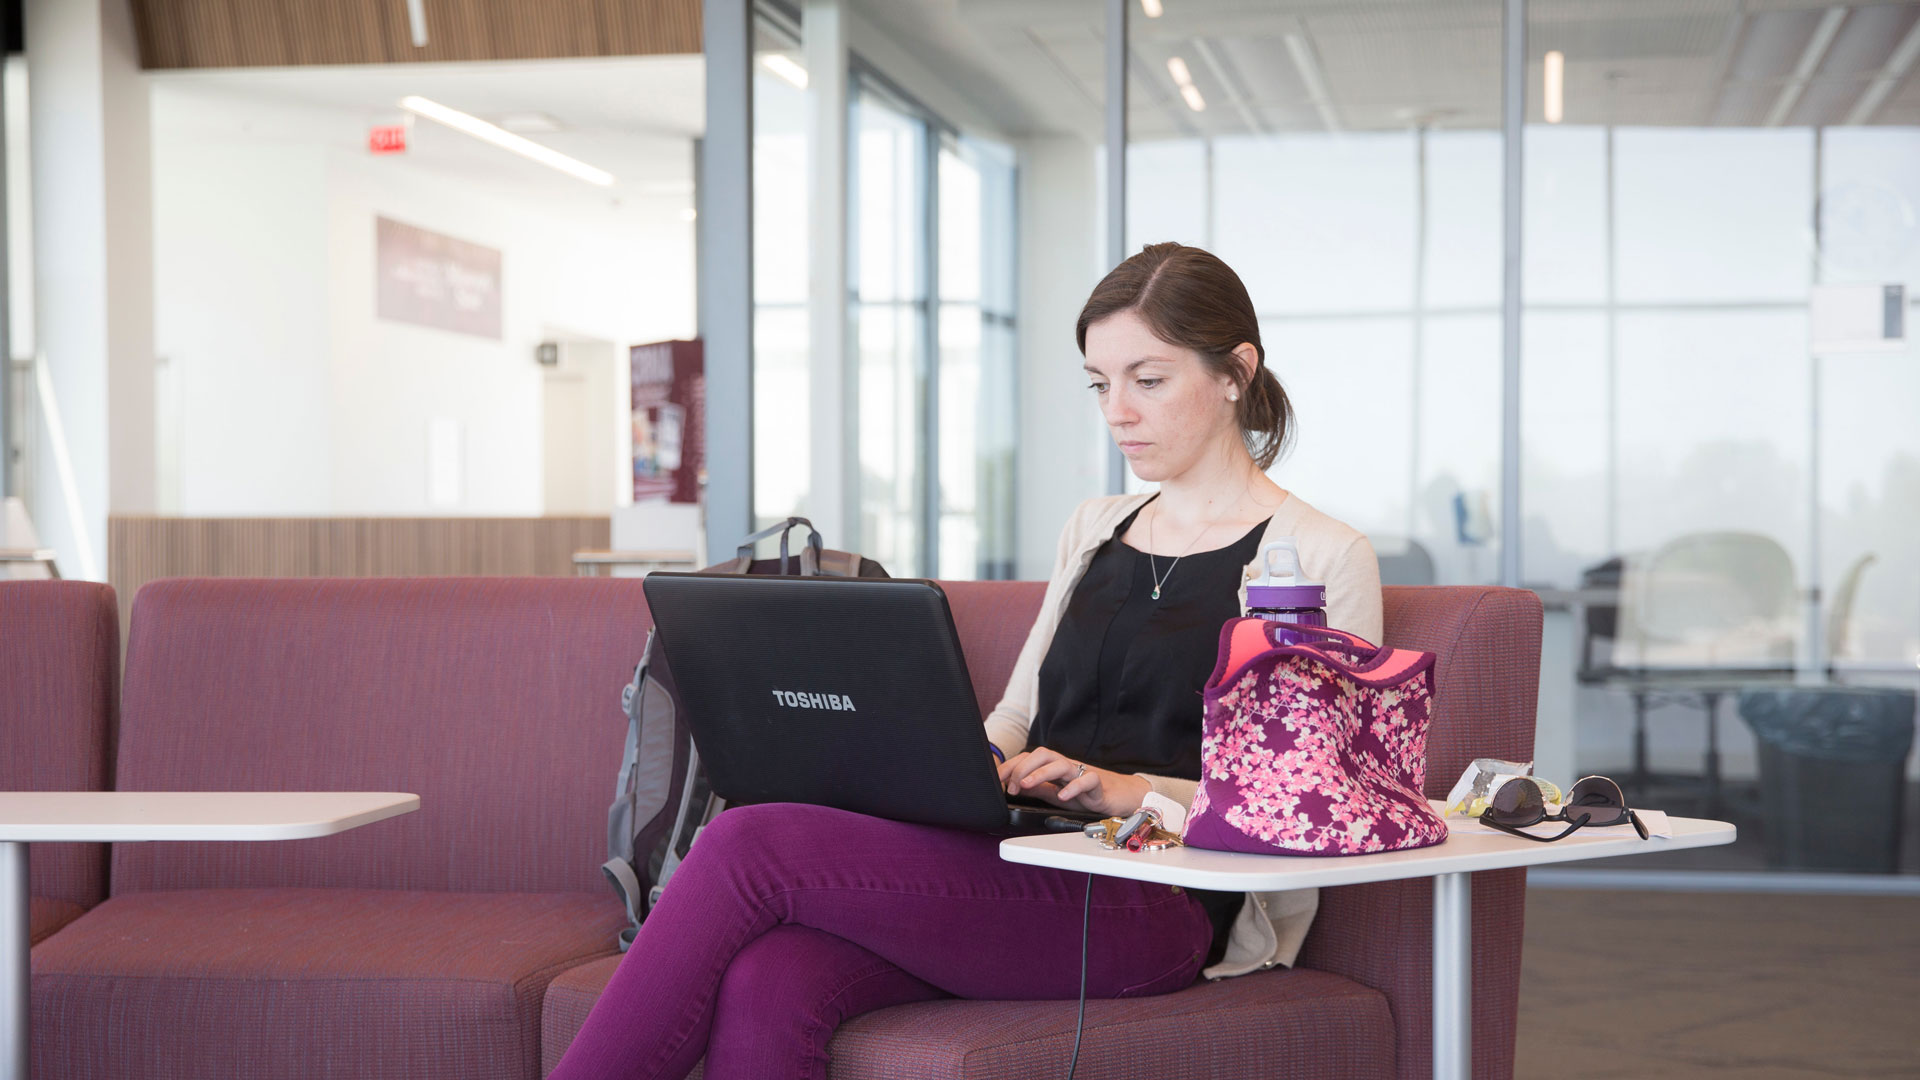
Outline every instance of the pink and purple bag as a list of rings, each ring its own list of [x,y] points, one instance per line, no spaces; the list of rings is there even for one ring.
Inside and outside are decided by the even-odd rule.
[[[1428,652],[1379,647],[1343,631],[1239,617],[1222,626],[1218,664],[1203,691],[1202,777],[1182,839],[1193,847],[1262,854],[1349,855],[1425,847],[1445,841],[1448,828],[1423,797],[1434,655]]]

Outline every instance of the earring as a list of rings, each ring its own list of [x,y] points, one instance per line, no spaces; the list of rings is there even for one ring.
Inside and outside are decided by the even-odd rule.
[[[1230,392],[1227,399],[1231,402],[1237,402],[1239,398],[1238,392]]]

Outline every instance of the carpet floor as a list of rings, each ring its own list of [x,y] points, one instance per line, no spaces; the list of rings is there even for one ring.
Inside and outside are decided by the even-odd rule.
[[[1920,899],[1904,897],[1756,894],[1712,894],[1532,889],[1528,892],[1515,1076],[1521,1080],[1647,1080],[1702,1077],[1759,1080],[1872,1077],[1920,1078]]]

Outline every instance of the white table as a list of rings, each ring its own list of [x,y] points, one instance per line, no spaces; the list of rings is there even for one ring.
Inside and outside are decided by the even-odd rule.
[[[334,834],[419,809],[419,796],[405,793],[319,792],[0,792],[0,989],[0,1079],[25,1080],[29,1075],[30,1021],[30,969],[28,847],[31,842],[246,841],[300,839]]]
[[[1510,836],[1466,820],[1449,818],[1450,836],[1444,843],[1423,849],[1346,857],[1304,857],[1249,855],[1184,847],[1144,854],[1105,850],[1095,841],[1073,832],[1006,839],[1000,846],[1001,857],[1008,861],[1189,887],[1236,892],[1303,889],[1423,877],[1434,878],[1433,935],[1433,1074],[1436,1080],[1466,1080],[1471,1074],[1471,872],[1728,844],[1735,839],[1735,827],[1722,821],[1670,817],[1672,837],[1641,840],[1630,826],[1585,829],[1554,843],[1541,843]],[[1552,822],[1548,836],[1566,827]]]

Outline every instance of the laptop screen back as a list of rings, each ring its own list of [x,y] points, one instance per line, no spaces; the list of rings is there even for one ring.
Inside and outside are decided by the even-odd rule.
[[[936,583],[924,580],[774,577],[654,572],[643,586],[689,725],[714,791],[732,803],[807,802],[912,822],[982,829],[1005,827],[1007,815],[947,600]]]

